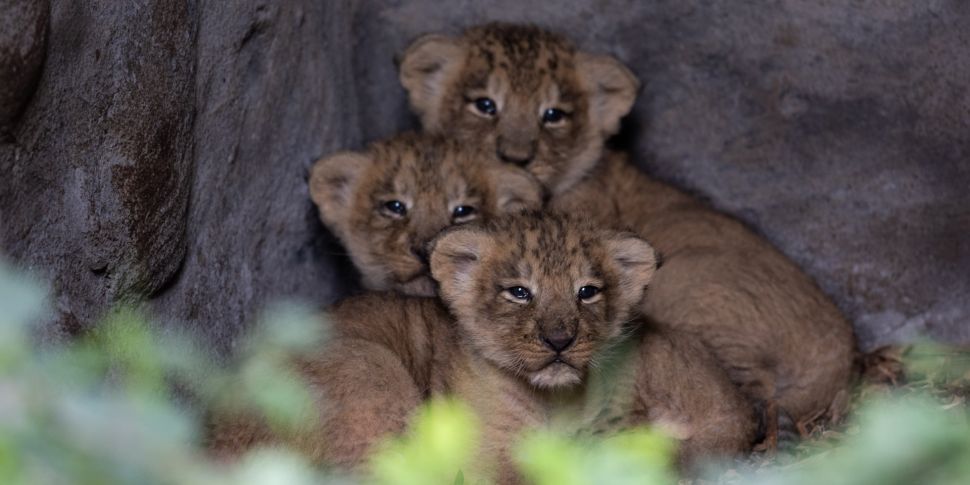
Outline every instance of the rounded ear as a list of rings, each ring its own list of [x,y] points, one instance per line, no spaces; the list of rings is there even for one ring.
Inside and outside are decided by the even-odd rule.
[[[442,99],[446,93],[448,85],[459,71],[465,60],[465,48],[459,39],[437,34],[429,34],[419,38],[410,45],[401,58],[399,66],[399,79],[408,94],[411,106],[422,119],[423,128],[427,131],[438,131]]]
[[[317,161],[312,168],[309,183],[309,189],[311,198],[317,206],[322,221],[339,236],[345,235],[345,226],[348,219],[357,185],[363,173],[373,162],[371,158],[364,154],[353,152],[342,152]]]
[[[578,72],[589,94],[590,112],[590,118],[594,124],[598,124],[604,135],[609,136],[619,131],[619,122],[632,108],[641,83],[630,70],[615,58],[605,55],[597,55],[579,52],[576,61]]]
[[[540,209],[543,201],[542,185],[528,171],[506,164],[492,166],[488,170],[495,192],[496,208],[499,213],[511,213],[534,209]]]
[[[655,249],[646,241],[630,233],[618,233],[604,239],[606,250],[618,274],[619,295],[625,305],[636,305],[643,297],[646,287],[652,279],[658,266],[658,258]]]
[[[494,242],[491,235],[479,227],[473,226],[456,226],[443,232],[430,243],[429,252],[430,269],[432,277],[439,283],[440,295],[444,301],[450,305],[468,298],[474,298],[475,277],[484,256]]]

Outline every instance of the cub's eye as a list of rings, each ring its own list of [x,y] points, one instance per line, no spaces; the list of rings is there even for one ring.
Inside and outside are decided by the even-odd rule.
[[[587,302],[592,299],[596,296],[600,294],[601,289],[595,286],[588,285],[580,288],[577,295],[580,300]]]
[[[384,203],[383,208],[390,213],[397,216],[403,216],[407,213],[407,209],[406,205],[402,202],[397,200],[392,200]]]
[[[527,302],[531,300],[532,294],[527,288],[520,286],[516,286],[505,289],[506,291],[513,299],[519,300],[523,302]]]
[[[496,103],[491,99],[486,97],[476,98],[473,102],[476,108],[479,112],[487,116],[494,116],[497,112],[497,108]]]
[[[543,123],[548,124],[555,124],[564,121],[567,115],[565,112],[557,108],[550,108],[543,111],[542,119]]]
[[[454,220],[459,220],[468,218],[476,214],[477,211],[474,207],[465,205],[461,205],[454,208],[452,216]]]

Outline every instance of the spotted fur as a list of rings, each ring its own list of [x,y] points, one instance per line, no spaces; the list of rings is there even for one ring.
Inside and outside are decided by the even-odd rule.
[[[319,209],[321,219],[340,239],[360,273],[367,288],[377,290],[392,290],[419,296],[434,296],[434,287],[427,270],[426,245],[441,230],[452,225],[495,216],[501,213],[535,207],[541,203],[539,186],[528,176],[515,168],[484,164],[478,151],[464,148],[456,142],[427,134],[405,133],[391,139],[375,143],[364,153],[344,152],[320,160],[313,167],[310,179],[310,194]],[[401,203],[405,213],[398,214],[388,209],[387,204],[395,201]],[[455,210],[460,207],[471,208],[473,212],[466,216],[457,216]]]
[[[470,29],[457,38],[432,35],[419,39],[404,53],[400,78],[426,131],[447,133],[470,144],[477,143],[496,160],[509,159],[502,145],[509,133],[523,133],[519,145],[536,148],[533,158],[522,165],[540,180],[551,197],[547,207],[610,222],[617,228],[629,228],[655,245],[666,260],[643,307],[653,321],[691,333],[711,349],[736,383],[752,398],[780,406],[798,420],[819,415],[849,384],[855,340],[850,324],[811,279],[781,253],[733,219],[712,209],[670,186],[651,179],[618,155],[604,152],[604,140],[618,129],[619,118],[631,108],[637,83],[628,70],[610,57],[584,54],[561,37],[531,26],[491,24]],[[553,128],[541,124],[540,109],[557,102],[573,108],[567,123]],[[476,116],[468,99],[483,95],[494,96],[501,106],[495,117]]]
[[[755,430],[752,409],[701,345],[672,331],[654,328],[637,317],[637,306],[655,271],[657,257],[651,245],[632,234],[601,229],[588,222],[564,216],[526,213],[448,229],[434,240],[430,257],[432,274],[440,285],[442,300],[375,293],[347,299],[331,310],[332,338],[319,355],[298,364],[314,396],[320,396],[315,416],[319,424],[289,440],[316,461],[357,470],[379,441],[404,430],[413,410],[429,395],[454,394],[468,403],[480,418],[482,442],[476,469],[465,473],[492,475],[501,483],[516,482],[509,450],[523,431],[565,422],[569,432],[602,431],[604,420],[613,432],[646,423],[661,426],[681,441],[681,458],[685,464],[702,457],[738,453],[748,448]],[[245,423],[222,429],[222,449],[238,449],[272,437]],[[509,299],[510,286],[526,286],[533,296],[528,302]],[[595,285],[602,291],[584,301],[577,290],[585,285]],[[547,341],[557,335],[569,337],[570,343],[557,349]],[[598,379],[609,383],[611,390],[588,385]],[[616,378],[601,378],[609,368],[620,369]],[[633,352],[617,352],[628,341]]]
[[[618,130],[620,118],[631,109],[639,83],[629,70],[613,58],[579,51],[565,38],[532,26],[491,24],[470,29],[457,39],[433,34],[416,40],[402,57],[399,77],[408,91],[411,105],[420,116],[426,131],[444,133],[462,140],[472,140],[499,159],[523,166],[555,195],[567,189],[581,179],[599,159],[604,140]],[[495,103],[495,115],[485,115],[476,106],[476,100],[489,99]],[[559,109],[565,116],[553,123],[542,121],[547,109]]]

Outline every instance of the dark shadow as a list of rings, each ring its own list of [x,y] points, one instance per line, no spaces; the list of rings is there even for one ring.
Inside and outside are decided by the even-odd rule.
[[[360,282],[360,275],[350,259],[347,251],[334,234],[325,227],[319,218],[316,206],[309,199],[306,212],[307,223],[310,229],[310,257],[313,263],[322,268],[321,274],[327,273],[328,268],[332,276],[328,280],[338,283],[332,287],[333,291],[328,302],[319,302],[323,304],[329,304],[350,295],[361,293],[363,289]]]

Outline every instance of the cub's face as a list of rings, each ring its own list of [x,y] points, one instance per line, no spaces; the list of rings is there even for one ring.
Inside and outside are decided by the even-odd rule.
[[[408,94],[412,107],[421,118],[425,130],[444,133],[480,146],[498,160],[527,168],[554,196],[568,189],[590,170],[602,154],[605,140],[618,131],[620,118],[630,111],[640,84],[631,72],[614,58],[577,51],[566,39],[532,26],[489,24],[470,29],[460,38],[430,35],[418,39],[406,51],[400,62],[400,79]]]
[[[318,161],[313,167],[310,180],[311,197],[319,208],[321,219],[340,239],[361,274],[366,288],[377,290],[392,290],[415,296],[434,296],[435,288],[428,271],[426,248],[428,242],[442,230],[452,225],[493,217],[501,213],[535,207],[541,203],[539,186],[529,175],[517,169],[482,162],[475,151],[461,148],[457,143],[428,135],[407,133],[390,140],[375,143],[364,153],[344,152]]]
[[[487,224],[454,228],[443,233],[432,243],[431,272],[440,285],[440,295],[457,319],[464,339],[479,354],[498,367],[541,388],[568,387],[583,381],[595,353],[619,337],[656,269],[657,261],[654,250],[647,242],[630,234],[601,230],[588,223],[560,215],[529,212],[499,219]]]

